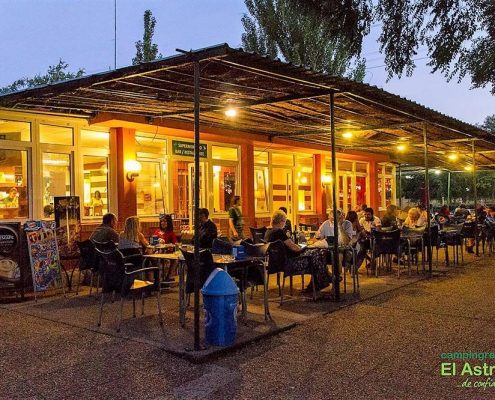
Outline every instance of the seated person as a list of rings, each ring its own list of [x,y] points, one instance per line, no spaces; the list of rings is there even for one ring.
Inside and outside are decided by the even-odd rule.
[[[391,204],[387,206],[386,212],[382,218],[381,221],[382,227],[397,228],[398,224],[396,215],[398,210],[396,205]]]
[[[144,236],[141,231],[140,222],[138,216],[133,216],[126,219],[124,227],[124,231],[120,233],[118,247],[120,250],[137,249],[141,252],[149,246],[149,242]]]
[[[115,229],[117,225],[117,220],[116,216],[112,213],[108,213],[103,216],[102,220],[102,224],[97,227],[90,236],[90,240],[100,242],[107,242],[111,241],[115,243],[119,243],[119,235]]]
[[[206,248],[211,249],[213,241],[218,236],[218,232],[217,227],[215,223],[209,219],[209,212],[207,208],[201,208],[199,211],[200,221],[199,234],[200,248]]]
[[[469,210],[467,209],[465,204],[460,204],[456,209],[454,212],[454,217],[465,218],[467,218],[470,214]]]
[[[9,189],[8,195],[4,198],[2,200],[2,205],[7,208],[18,208],[18,190],[14,187],[13,187]]]
[[[277,210],[272,217],[272,229],[267,238],[269,243],[279,240],[283,242],[287,252],[287,254],[293,263],[306,262],[306,255],[309,259],[313,266],[315,277],[315,290],[320,291],[331,284],[331,277],[328,271],[326,264],[325,252],[320,249],[303,249],[286,236],[283,230],[286,222],[286,215],[283,211]],[[305,292],[312,292],[312,283],[305,290]],[[303,253],[305,257],[297,257]]]
[[[411,228],[424,227],[426,224],[424,220],[421,215],[421,212],[419,208],[411,208],[408,213],[408,216],[405,221],[402,227]]]
[[[291,237],[292,235],[292,227],[291,222],[288,218],[286,221],[286,224],[284,228],[284,231],[288,237]],[[287,208],[285,207],[280,207],[279,210],[284,212],[287,216]]]
[[[376,216],[374,216],[374,212],[373,208],[369,207],[364,210],[364,215],[365,216],[360,219],[359,223],[363,228],[364,232],[368,234],[370,233],[372,229],[376,229],[381,227],[381,223],[380,219]]]
[[[173,244],[177,243],[177,238],[173,227],[173,223],[171,215],[162,215],[160,218],[159,227],[153,234],[153,236],[158,236],[160,243],[165,244]]]
[[[447,205],[443,205],[438,212],[435,217],[435,219],[440,226],[444,226],[442,225],[447,224],[450,222],[450,211],[448,206]]]
[[[339,245],[348,245],[354,235],[353,227],[351,222],[345,219],[345,216],[342,210],[338,209],[337,212],[338,223],[339,233]],[[329,236],[332,237],[334,236],[333,211],[334,210],[330,210],[328,214],[328,219],[322,223],[315,235],[315,238],[320,239],[324,239]]]

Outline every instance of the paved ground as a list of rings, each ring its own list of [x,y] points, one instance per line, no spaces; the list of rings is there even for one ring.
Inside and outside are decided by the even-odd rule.
[[[229,356],[208,364],[196,365],[170,355],[152,345],[87,330],[65,323],[45,320],[40,316],[31,316],[13,308],[0,310],[0,399],[30,398],[49,399],[91,398],[100,399],[173,399],[231,398],[318,399],[495,399],[495,386],[482,389],[460,387],[466,379],[473,385],[492,380],[495,384],[495,376],[460,376],[464,361],[457,359],[457,376],[440,376],[441,354],[453,352],[495,352],[493,329],[495,314],[494,282],[495,274],[495,258],[486,257],[441,277],[414,283],[318,318],[314,318],[283,334],[249,346]],[[471,365],[478,365],[479,361],[473,360]],[[495,365],[494,359],[487,364]]]

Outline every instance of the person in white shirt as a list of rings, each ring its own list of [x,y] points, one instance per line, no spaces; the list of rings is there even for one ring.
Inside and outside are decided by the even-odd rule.
[[[364,213],[364,217],[360,219],[359,223],[363,228],[365,232],[370,233],[372,228],[379,228],[381,227],[381,223],[380,219],[376,216],[374,216],[374,210],[369,207],[365,209]]]
[[[342,210],[338,209],[337,214],[339,229],[339,244],[347,245],[351,240],[354,234],[352,223],[349,221],[345,220],[345,216]],[[328,219],[322,223],[315,235],[315,238],[320,239],[324,239],[328,236],[334,237],[333,210],[329,210]]]

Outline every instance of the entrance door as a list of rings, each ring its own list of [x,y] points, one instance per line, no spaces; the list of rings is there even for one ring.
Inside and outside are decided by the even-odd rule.
[[[339,174],[338,179],[338,207],[343,210],[346,215],[348,211],[353,210],[353,186],[352,182],[353,178],[352,175],[346,174]]]
[[[272,184],[273,191],[272,195],[273,201],[272,203],[273,211],[277,210],[281,207],[287,208],[287,216],[293,223],[293,177],[292,170],[287,168],[272,168],[272,178],[273,186]]]
[[[194,201],[195,203],[194,194],[194,163],[188,163],[188,199],[189,217],[189,221],[190,229],[192,229],[194,225]],[[205,197],[206,189],[205,164],[204,162],[200,162],[200,192],[199,205],[202,209],[206,207],[206,195]]]

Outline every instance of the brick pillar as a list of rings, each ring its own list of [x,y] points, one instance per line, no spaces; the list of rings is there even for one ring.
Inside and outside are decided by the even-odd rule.
[[[254,148],[252,144],[241,144],[241,193],[242,211],[244,218],[245,230],[245,234],[249,234],[249,227],[255,227],[255,210],[254,187]]]
[[[115,139],[113,142],[115,143],[116,151],[111,153],[116,154],[117,164],[117,180],[116,178],[118,201],[118,216],[119,222],[124,222],[127,217],[137,215],[136,180],[141,178],[138,176],[132,183],[126,178],[125,163],[128,160],[136,160],[135,139],[135,130],[120,127],[111,129],[111,135],[115,135]]]

